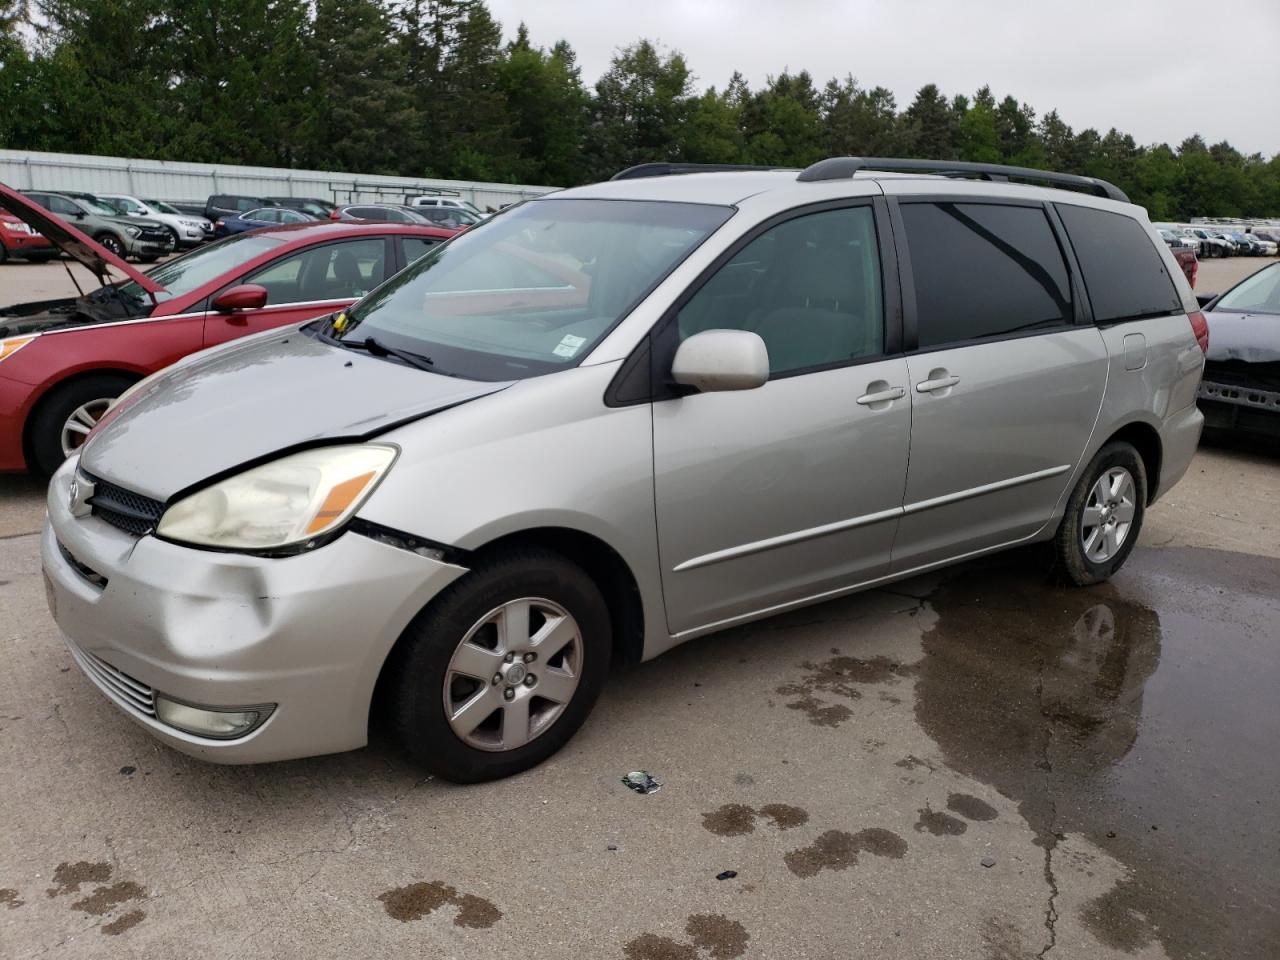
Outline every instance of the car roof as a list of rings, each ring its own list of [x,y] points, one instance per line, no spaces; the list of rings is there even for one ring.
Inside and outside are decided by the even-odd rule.
[[[316,239],[337,239],[370,235],[399,234],[426,236],[444,239],[454,236],[456,231],[416,224],[350,220],[342,221],[330,220],[272,226],[255,230],[254,234],[269,236],[291,244],[313,243]]]
[[[792,169],[762,170],[745,168],[740,171],[686,173],[615,180],[565,190],[535,198],[533,202],[567,199],[652,200],[735,206],[752,197],[775,193],[799,204],[809,197],[816,201],[830,199],[832,188],[842,184],[841,195],[862,196],[877,193],[900,195],[953,194],[959,196],[1007,196],[1013,198],[1062,201],[1069,198],[1074,202],[1106,209],[1134,211],[1133,205],[1079,191],[1008,181],[971,179],[926,173],[862,170],[850,177],[806,182],[797,180],[800,171]]]

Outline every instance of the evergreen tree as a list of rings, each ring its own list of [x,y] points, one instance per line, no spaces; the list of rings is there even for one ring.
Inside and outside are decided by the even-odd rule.
[[[404,129],[415,119],[410,96],[403,86],[402,48],[384,42],[391,29],[389,13],[375,0],[317,0],[308,49],[315,68],[315,79],[310,104],[310,127],[306,130],[304,162],[314,168],[370,173],[394,173],[402,166],[398,151]]]

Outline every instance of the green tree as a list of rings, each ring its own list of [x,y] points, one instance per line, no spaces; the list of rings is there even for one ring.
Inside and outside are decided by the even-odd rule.
[[[913,102],[902,115],[904,150],[911,156],[930,159],[954,159],[953,153],[955,114],[952,108],[935,84],[927,84],[918,91]]]
[[[314,86],[309,104],[311,112],[304,140],[304,162],[310,167],[370,173],[394,173],[401,167],[397,149],[403,129],[414,121],[412,101],[402,82],[404,71],[401,47],[385,42],[390,32],[390,14],[375,0],[316,0],[314,19],[308,45],[315,70]]]
[[[998,163],[1002,160],[995,102],[989,87],[984,86],[978,92],[969,108],[959,119],[957,133],[960,158],[965,161],[991,163]]]
[[[588,176],[603,179],[632,164],[651,161],[678,161],[684,159],[684,137],[694,105],[691,72],[682,55],[675,51],[664,54],[649,40],[641,40],[615,54],[608,69],[597,82],[592,125],[588,138]]]
[[[829,81],[822,94],[822,119],[824,138],[824,153],[834,156],[891,156],[900,151],[896,104],[892,92],[881,86],[866,90],[858,86],[852,76],[847,76],[843,82]]]
[[[794,75],[785,72],[775,78],[769,78],[765,87],[744,105],[742,119],[745,143],[745,156],[749,163],[802,167],[822,158],[823,148],[819,95],[809,74],[803,71]]]
[[[526,27],[521,23],[515,40],[507,48],[505,57],[498,64],[497,84],[505,99],[506,109],[512,120],[512,134],[521,147],[521,179],[541,184],[565,185],[577,182],[583,164],[582,147],[588,123],[590,98],[582,83],[574,52],[567,42],[561,41],[549,51],[531,45]]]

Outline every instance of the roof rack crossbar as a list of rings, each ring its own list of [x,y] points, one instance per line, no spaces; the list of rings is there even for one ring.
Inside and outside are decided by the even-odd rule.
[[[632,166],[612,175],[611,180],[622,180],[684,174],[715,172],[771,171],[783,169],[795,169],[763,165],[686,163],[682,162],[649,162]]]
[[[1097,195],[1122,202],[1129,202],[1127,195],[1112,183],[1096,178],[1023,167],[971,162],[918,159],[848,157],[835,157],[819,161],[805,168],[796,179],[801,182],[812,182],[851,178],[861,170],[870,170],[892,172],[925,172],[953,176],[972,176],[987,180],[1006,181],[1013,179],[1038,181],[1082,188]]]

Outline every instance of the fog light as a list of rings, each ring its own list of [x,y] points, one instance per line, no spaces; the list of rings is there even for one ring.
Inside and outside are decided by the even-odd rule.
[[[270,714],[275,704],[245,709],[223,710],[200,707],[172,700],[158,693],[155,698],[156,717],[163,723],[194,735],[216,739],[234,739],[245,735],[260,725]]]

